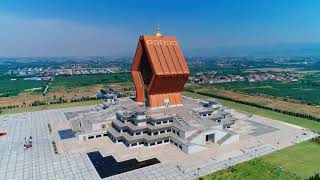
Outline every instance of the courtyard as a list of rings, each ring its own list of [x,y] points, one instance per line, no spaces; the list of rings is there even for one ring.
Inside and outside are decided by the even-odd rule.
[[[5,136],[0,137],[0,179],[101,179],[86,153],[98,151],[104,156],[113,156],[118,162],[134,158],[140,161],[146,160],[152,158],[157,158],[161,163],[153,165],[105,178],[109,179],[192,179],[198,176],[202,176],[238,163],[252,159],[309,139],[314,135],[297,126],[233,110],[233,114],[239,119],[230,130],[234,131],[240,134],[240,138],[239,142],[225,145],[219,145],[212,143],[206,144],[207,149],[199,153],[189,154],[185,154],[172,144],[166,144],[154,147],[143,147],[129,148],[121,144],[113,144],[107,136],[99,139],[85,142],[79,142],[73,137],[62,140],[59,135],[58,130],[68,129],[68,120],[64,113],[69,113],[81,111],[89,111],[95,106],[87,106],[82,107],[40,111],[0,116],[0,131],[9,133]],[[25,151],[23,147],[24,138],[32,136],[33,142],[33,146]],[[58,154],[55,153],[52,143],[53,141],[57,144]],[[50,133],[48,124],[54,124]]]

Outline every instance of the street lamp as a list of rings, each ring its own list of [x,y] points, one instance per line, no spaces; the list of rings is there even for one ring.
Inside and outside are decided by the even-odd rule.
[[[199,172],[200,172],[200,168],[197,168],[198,172],[198,179],[200,177]]]
[[[229,168],[231,165],[231,157],[229,157]]]

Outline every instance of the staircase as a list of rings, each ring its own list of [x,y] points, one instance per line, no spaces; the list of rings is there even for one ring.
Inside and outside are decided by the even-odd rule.
[[[187,138],[187,141],[190,141],[194,138],[201,134],[203,132],[201,130],[197,130],[197,131]]]
[[[226,135],[221,138],[221,139],[217,141],[217,144],[221,145],[228,139],[233,135],[231,134],[226,134]]]
[[[189,126],[189,124],[184,121],[180,115],[176,114],[173,115],[173,116],[176,121],[182,126],[187,127],[185,126]]]

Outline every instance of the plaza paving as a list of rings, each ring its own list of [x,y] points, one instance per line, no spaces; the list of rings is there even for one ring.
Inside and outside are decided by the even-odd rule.
[[[100,178],[88,157],[85,150],[81,151],[66,152],[62,154],[55,154],[52,143],[52,141],[60,141],[58,134],[49,132],[48,123],[53,124],[64,124],[67,120],[65,112],[85,111],[93,108],[88,106],[85,107],[40,111],[34,112],[0,116],[0,132],[8,132],[7,136],[0,137],[0,180],[5,179],[37,179],[41,180],[46,179],[100,179]],[[202,162],[184,167],[179,166],[171,161],[166,161],[163,156],[159,158],[162,163],[106,178],[107,179],[192,179],[198,175],[202,176],[227,167],[227,166],[235,164],[275,151],[277,146],[275,142],[280,142],[279,148],[283,148],[292,144],[298,141],[302,141],[310,138],[312,134],[305,136],[301,135],[302,129],[275,121],[270,121],[266,118],[252,117],[247,121],[244,119],[248,117],[243,116],[243,120],[238,122],[233,129],[241,134],[240,142],[244,143],[240,149],[241,151],[234,154],[230,153],[220,157],[212,158],[208,154],[204,153]],[[33,147],[27,150],[23,149],[24,139],[32,135]],[[248,134],[257,132],[259,136],[255,137]],[[271,127],[279,127],[278,131]],[[112,153],[105,150],[104,154]],[[253,121],[257,123],[249,122]]]

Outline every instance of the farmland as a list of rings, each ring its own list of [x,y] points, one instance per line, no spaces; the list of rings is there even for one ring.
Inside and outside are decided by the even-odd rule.
[[[241,111],[242,111],[254,114],[272,119],[273,119],[297,125],[303,127],[320,131],[320,123],[318,122],[306,119],[283,114],[267,110],[261,109],[247,105],[241,104],[235,102],[224,100],[220,100],[223,106]],[[183,95],[191,97],[201,99],[207,99],[211,97],[201,95],[194,93],[188,92],[184,92]]]
[[[100,84],[114,83],[125,82],[130,82],[131,80],[131,74],[129,73],[117,73],[113,74],[110,74],[106,75],[102,74],[94,75],[71,76],[56,76],[49,91],[54,92],[54,91],[58,91],[62,89],[67,90],[72,90],[73,88],[82,87],[87,87]]]
[[[253,95],[263,94],[278,97],[288,98],[295,99],[307,102],[313,104],[320,104],[320,74],[307,74],[304,79],[296,82],[288,82],[286,83],[274,81],[270,81],[248,82],[249,81],[239,82],[221,83],[216,85],[227,89],[231,89],[237,92]]]
[[[234,99],[237,99],[248,102],[252,102],[261,105],[280,109],[295,112],[310,114],[317,116],[319,116],[320,114],[320,110],[319,106],[313,105],[303,104],[292,99],[285,99],[280,97],[276,97],[272,96],[270,97],[262,95],[249,95],[242,92],[238,92],[233,90],[229,90],[218,86],[207,85],[191,84],[187,84],[186,89],[196,90],[194,91],[200,92],[226,97]]]
[[[80,98],[87,96],[95,96],[101,89],[106,88],[111,86],[117,88],[128,87],[132,87],[131,79],[131,75],[128,73],[117,73],[113,74],[109,74],[105,75],[103,74],[93,75],[71,76],[56,76],[52,82],[49,89],[47,94],[43,95],[42,92],[44,88],[48,82],[44,81],[26,81],[18,77],[16,81],[12,81],[8,78],[0,80],[0,93],[6,93],[10,90],[11,93],[0,98],[0,106],[16,105],[29,104],[35,101],[48,101],[59,98],[68,99]],[[41,91],[29,92],[24,92],[25,89],[38,87],[42,86]]]
[[[11,78],[3,76],[4,77],[0,77],[0,97],[16,96],[17,95],[20,93],[24,92],[26,90],[34,88],[42,88],[39,90],[36,91],[38,92],[42,92],[47,83],[47,81],[35,81],[29,80],[27,81],[20,77]]]

